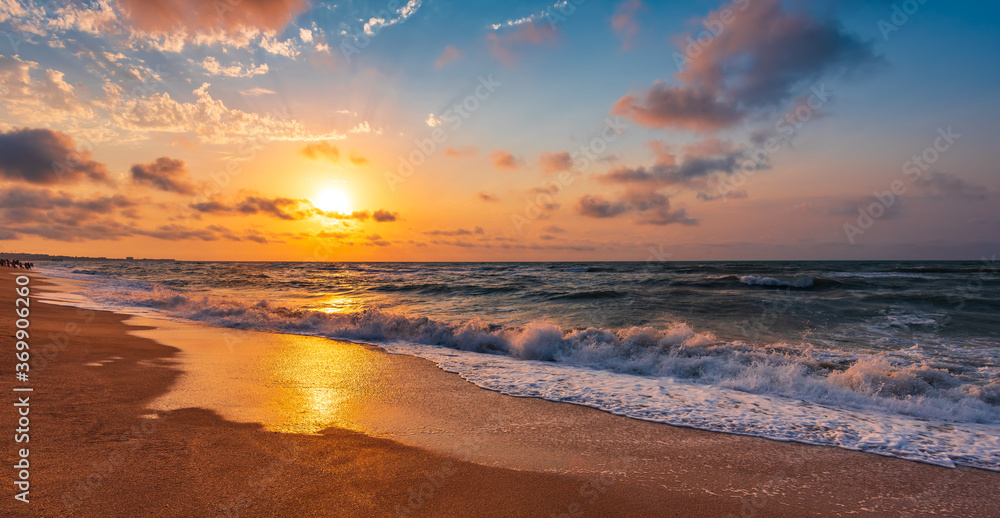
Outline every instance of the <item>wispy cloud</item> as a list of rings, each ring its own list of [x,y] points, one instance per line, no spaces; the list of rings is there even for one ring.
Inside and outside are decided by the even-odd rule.
[[[411,0],[394,12],[395,16],[387,17],[371,17],[365,24],[363,29],[365,33],[370,36],[377,34],[382,28],[404,22],[411,17],[418,11],[422,4],[422,0]]]

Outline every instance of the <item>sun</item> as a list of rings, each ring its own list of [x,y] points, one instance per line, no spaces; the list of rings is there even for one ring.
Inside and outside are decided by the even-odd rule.
[[[329,188],[321,191],[316,195],[312,201],[315,206],[320,209],[327,212],[334,212],[344,214],[351,212],[351,201],[347,194],[342,190],[333,188]]]

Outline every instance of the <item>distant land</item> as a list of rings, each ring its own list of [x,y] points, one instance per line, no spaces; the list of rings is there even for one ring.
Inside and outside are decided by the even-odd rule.
[[[56,255],[27,253],[22,253],[0,252],[0,259],[5,259],[27,261],[105,261],[157,261],[164,262],[175,261],[175,259],[161,259],[143,258],[137,259],[131,256],[124,258],[91,257]]]

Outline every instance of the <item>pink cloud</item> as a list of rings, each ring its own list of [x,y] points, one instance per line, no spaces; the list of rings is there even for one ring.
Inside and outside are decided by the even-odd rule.
[[[440,69],[458,59],[462,54],[460,50],[453,46],[450,45],[445,47],[441,55],[437,59],[434,64],[435,68]]]
[[[537,24],[532,21],[515,26],[513,29],[502,32],[495,32],[487,35],[487,39],[494,57],[505,65],[512,66],[517,60],[519,56],[519,51],[526,47],[553,43],[558,39],[553,26],[546,24]]]
[[[622,47],[625,51],[633,48],[634,40],[639,30],[639,24],[636,18],[638,13],[643,7],[641,0],[625,0],[616,7],[615,12],[611,20],[612,26],[622,39]]]

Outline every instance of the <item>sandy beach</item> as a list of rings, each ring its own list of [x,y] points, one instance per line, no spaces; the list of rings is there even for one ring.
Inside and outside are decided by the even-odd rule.
[[[589,408],[528,398],[516,398],[481,389],[419,358],[388,354],[375,347],[313,338],[227,330],[143,318],[141,327],[128,315],[32,302],[31,485],[29,504],[6,498],[4,516],[419,516],[984,516],[1000,516],[1000,473],[967,468],[951,469],[857,452],[686,429],[625,418]],[[14,275],[3,272],[0,304],[14,311]],[[12,440],[3,451],[8,481],[18,453]],[[33,296],[52,289],[43,276],[31,274]],[[13,358],[0,385],[11,395]],[[0,320],[3,336],[14,335],[14,318]],[[3,422],[16,423],[12,405],[4,405]]]

